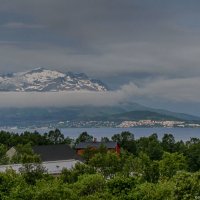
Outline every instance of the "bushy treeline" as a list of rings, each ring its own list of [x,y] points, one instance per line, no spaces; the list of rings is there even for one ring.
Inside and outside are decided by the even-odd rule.
[[[35,162],[39,162],[40,160],[39,156],[34,154],[34,153],[31,147],[34,146],[40,145],[59,144],[71,144],[73,140],[67,137],[65,138],[63,134],[61,133],[59,129],[54,129],[56,130],[52,130],[47,133],[41,134],[36,131],[32,133],[27,131],[23,133],[20,134],[16,133],[12,133],[4,131],[0,131],[0,164],[20,163]],[[6,152],[12,147],[16,147],[15,148],[17,151],[16,155],[11,158],[13,159],[9,159],[6,155]]]
[[[21,174],[17,174],[9,169],[6,173],[0,173],[0,199],[4,200],[28,200],[32,199],[39,200],[56,200],[60,199],[77,200],[95,200],[99,199],[110,200],[142,200],[170,200],[197,199],[200,194],[200,172],[191,173],[184,170],[184,165],[178,155],[167,153],[163,159],[155,163],[151,161],[146,154],[142,154],[136,157],[126,153],[123,153],[119,156],[113,153],[98,153],[89,160],[87,164],[78,164],[71,170],[64,169],[61,175],[57,177],[54,177],[43,173],[43,170],[33,168],[24,166],[24,170],[21,170]],[[172,175],[169,171],[172,170]],[[170,163],[174,161],[177,163]]]
[[[186,142],[180,141],[175,141],[173,135],[166,133],[160,141],[155,133],[150,136],[134,139],[134,135],[128,132],[113,135],[112,140],[118,142],[122,148],[120,155],[111,152],[107,152],[104,145],[97,150],[87,149],[84,156],[87,161],[83,164],[78,164],[71,170],[64,169],[60,176],[54,177],[46,174],[44,169],[37,163],[37,167],[32,167],[32,164],[25,164],[19,175],[9,169],[6,173],[0,173],[0,199],[4,199],[8,200],[15,199],[22,199],[55,200],[60,199],[79,200],[92,200],[101,199],[118,200],[116,199],[129,200],[177,200],[196,199],[200,198],[200,139],[193,138]],[[75,141],[65,137],[57,130],[40,136],[38,133],[26,133],[16,136],[22,139],[18,141],[22,146],[21,157],[34,156],[29,152],[30,148],[25,145],[25,140],[32,145],[67,143],[73,145],[82,141],[92,141],[94,138],[85,132],[81,134]],[[1,145],[10,146],[5,140],[1,140]],[[102,141],[108,141],[108,138],[102,138]],[[35,139],[36,137],[41,138],[40,142]],[[16,137],[12,134],[10,134],[12,138]],[[22,148],[26,146],[26,151]],[[1,159],[3,154],[1,149]],[[51,137],[56,135],[60,137]],[[29,159],[24,160],[29,162]]]
[[[25,132],[20,134],[16,133],[13,133],[5,131],[0,131],[0,144],[3,144],[9,147],[15,146],[19,144],[25,145],[25,144],[29,143],[34,146],[35,145],[41,145],[56,144],[71,143],[71,142],[70,138],[66,137],[66,139],[64,136],[60,131],[59,129],[54,129],[56,130],[52,130],[47,133],[41,134],[38,132],[37,131],[33,132],[25,131]]]

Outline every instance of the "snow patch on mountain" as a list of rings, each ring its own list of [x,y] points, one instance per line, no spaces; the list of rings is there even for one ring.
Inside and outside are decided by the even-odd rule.
[[[50,70],[42,68],[37,68],[35,69],[27,72],[23,72],[15,73],[7,75],[0,75],[0,91],[19,91],[23,92],[28,91],[38,91],[42,92],[57,91],[78,91],[82,90],[91,91],[106,91],[108,90],[105,84],[98,80],[91,79],[86,75],[82,73],[76,73],[70,72],[64,73],[54,70]]]

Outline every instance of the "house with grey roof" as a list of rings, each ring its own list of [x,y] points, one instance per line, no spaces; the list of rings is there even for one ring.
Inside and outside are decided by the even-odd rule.
[[[69,145],[65,144],[56,144],[52,145],[46,145],[34,146],[33,148],[33,152],[38,155],[39,155],[42,161],[43,162],[50,161],[67,160],[72,160],[70,159],[78,160],[82,162],[84,160],[79,156],[77,155],[75,150],[70,147]]]
[[[48,145],[34,146],[33,148],[33,152],[41,157],[41,165],[46,169],[47,173],[54,175],[57,175],[61,173],[64,168],[69,169],[73,168],[76,164],[77,163],[81,163],[84,161],[83,160],[80,156],[76,154],[76,151],[72,149],[69,145],[65,144],[60,144],[56,145]],[[21,167],[24,166],[21,164],[12,164],[8,165],[0,165],[0,172],[4,172],[8,169],[12,169],[16,171],[17,172],[19,172]],[[13,146],[12,148],[8,150],[7,155],[10,159],[17,152],[15,148]]]

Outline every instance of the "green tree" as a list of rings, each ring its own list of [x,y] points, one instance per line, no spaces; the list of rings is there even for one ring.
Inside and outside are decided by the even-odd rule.
[[[175,140],[173,135],[171,134],[164,134],[164,136],[163,136],[161,144],[163,148],[163,150],[171,153],[175,152]]]
[[[14,142],[13,146],[17,146],[15,145],[20,144],[26,145],[25,144],[29,143],[33,146],[34,145],[41,145],[48,144],[49,142],[45,136],[40,134],[39,132],[35,131],[32,133],[28,131],[25,131],[25,132],[19,135],[13,136],[13,144]]]
[[[6,145],[10,147],[12,146],[11,141],[12,141],[11,137],[12,139],[12,134],[8,132],[4,131],[0,131],[0,144],[2,144]]]
[[[11,189],[9,193],[10,194],[6,194],[5,197],[6,200],[12,200],[14,199],[19,200],[17,199],[23,200],[21,199],[25,200],[29,200],[34,198],[35,194],[34,188],[27,184],[23,178],[20,183],[19,181],[17,186],[16,184],[14,187],[11,188]]]
[[[125,131],[119,134],[114,134],[111,139],[119,144],[120,146],[121,147],[126,150],[134,154],[136,154],[136,144],[134,138],[134,134],[131,133],[127,131]]]
[[[76,138],[75,144],[77,144],[81,142],[92,142],[93,140],[93,136],[90,135],[86,132],[82,132],[77,139]]]
[[[114,175],[115,174],[121,170],[121,162],[119,156],[115,153],[107,152],[109,153],[104,154],[98,153],[93,157],[89,160],[88,164],[93,167],[94,167],[96,171],[102,174],[106,177],[113,177]]]
[[[109,193],[110,193],[115,196],[116,196],[120,199],[125,199],[128,194],[131,190],[131,189],[135,187],[136,183],[135,178],[131,177],[126,177],[126,178],[122,176],[115,176],[115,177],[109,180],[108,179],[107,185]]]
[[[186,151],[187,151],[187,147],[183,141],[181,140],[182,141],[177,141],[175,144],[175,152],[182,153],[185,155]]]
[[[140,174],[141,174],[141,170],[140,173],[137,169],[137,164],[136,157],[134,157],[131,153],[124,151],[123,150],[120,154],[120,161],[121,169],[119,173],[117,173],[124,177],[136,176]]]
[[[192,173],[193,172],[200,170],[200,140],[198,139],[193,139],[195,138],[191,139],[188,143],[187,141],[187,149],[185,153],[185,154],[187,158],[189,169]]]
[[[43,164],[37,163],[25,163],[27,164],[23,164],[23,165],[19,170],[22,176],[28,185],[29,184],[33,185],[37,182],[36,181],[41,179],[44,178],[46,173],[47,173],[46,169],[41,165]]]
[[[141,200],[174,200],[174,193],[173,195],[174,184],[170,182],[166,182],[152,183],[144,182],[146,183],[139,184],[134,188],[132,190],[129,194],[128,197],[128,199]]]
[[[0,164],[8,164],[9,160],[9,159],[6,155],[7,149],[5,145],[1,144],[0,145]]]
[[[89,147],[87,147],[84,151],[83,155],[82,156],[86,162],[87,164],[88,162],[98,151],[99,150]]]
[[[32,149],[32,148],[30,144],[22,145],[20,144],[15,147],[16,148],[16,152],[14,156],[12,158],[10,162],[13,163],[29,163],[40,162],[40,156],[35,154]]]
[[[187,164],[185,156],[183,154],[175,153],[171,153],[165,152],[163,155],[161,162],[160,160],[159,163],[160,174],[162,177],[166,177],[170,178],[176,174],[178,172],[176,171],[185,170],[187,169]]]
[[[158,141],[158,137],[157,134],[152,134],[151,136],[147,137],[142,137],[138,140],[137,141],[137,154],[140,154],[138,153],[143,152],[147,154],[150,158],[150,159],[155,160],[159,160],[161,159],[163,154],[163,150],[159,140]]]
[[[200,172],[193,173],[185,172],[178,172],[173,178],[172,180],[175,185],[174,188],[174,200],[187,200],[198,199],[200,196]]]
[[[105,143],[110,141],[111,140],[107,137],[101,137],[101,142]]]
[[[24,182],[23,177],[18,174],[13,170],[10,169],[8,170],[4,173],[0,173],[0,199],[2,199],[2,200],[7,198],[10,194],[12,190],[12,188],[14,188],[18,186],[19,185]]]
[[[64,143],[65,139],[64,136],[59,129],[57,129],[53,130],[49,131],[49,132],[46,136],[49,141],[53,144],[60,144]]]
[[[135,159],[139,161],[138,166],[136,167],[140,167],[140,170],[142,170],[142,173],[141,173],[144,179],[145,180],[149,182],[156,183],[158,182],[159,176],[159,165],[157,161],[152,161],[149,157],[149,156],[144,153],[141,152],[139,155],[139,159]]]
[[[68,184],[64,184],[63,182],[58,179],[52,179],[48,180],[38,180],[34,188],[35,194],[34,192],[33,200],[71,200],[75,200],[79,199],[79,196],[77,196],[77,192],[69,188]]]
[[[63,142],[64,143],[72,146],[74,143],[75,142],[74,139],[70,138],[71,137],[66,137]]]
[[[105,185],[105,180],[102,175],[98,174],[92,174],[88,175],[89,174],[85,175],[79,176],[78,180],[72,187],[74,192],[78,193],[78,196],[86,196],[91,195],[95,193],[100,193],[104,191]]]
[[[62,173],[60,177],[63,182],[66,183],[74,183],[79,179],[77,178],[81,175],[88,174],[95,174],[96,172],[96,170],[92,167],[88,165],[81,163],[77,163],[72,169],[68,169],[64,168],[62,171]]]

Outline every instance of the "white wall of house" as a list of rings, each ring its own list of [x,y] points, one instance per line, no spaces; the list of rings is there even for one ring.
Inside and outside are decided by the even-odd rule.
[[[53,175],[54,174],[60,174],[64,168],[68,169],[72,169],[75,165],[77,163],[81,163],[81,162],[77,160],[72,159],[70,160],[65,160],[53,161],[49,161],[41,163],[43,167],[48,171],[46,172]],[[24,167],[23,166],[22,164],[13,164],[11,165],[0,165],[0,172],[6,172],[6,170],[11,169],[12,169],[18,173],[19,173],[20,168]]]

